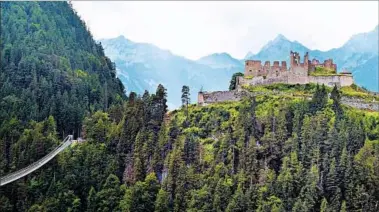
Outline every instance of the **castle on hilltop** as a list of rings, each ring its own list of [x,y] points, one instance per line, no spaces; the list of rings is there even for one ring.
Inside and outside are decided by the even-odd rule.
[[[277,83],[296,84],[305,84],[309,83],[324,84],[328,86],[332,86],[337,85],[338,87],[343,86],[348,86],[353,84],[353,78],[350,72],[342,72],[337,74],[337,65],[333,63],[332,59],[325,60],[322,64],[317,59],[309,60],[308,52],[304,55],[304,59],[301,64],[299,53],[291,51],[290,54],[290,66],[288,69],[287,66],[286,61],[274,61],[272,67],[269,61],[266,61],[263,66],[260,60],[245,60],[245,71],[244,76],[238,77],[236,81],[236,88],[239,89],[244,85],[261,85]],[[317,72],[317,70],[322,70],[325,72]]]
[[[258,95],[247,91],[243,88],[246,86],[267,85],[276,83],[295,84],[309,84],[307,83],[323,84],[331,87],[336,85],[338,87],[345,86],[349,86],[354,83],[352,73],[345,71],[337,73],[337,65],[333,63],[332,59],[326,60],[322,63],[315,59],[310,62],[308,53],[305,53],[303,62],[301,64],[299,53],[290,51],[290,66],[288,69],[287,66],[286,61],[274,61],[272,67],[269,61],[266,61],[263,66],[260,60],[245,60],[245,71],[244,76],[238,76],[236,79],[236,83],[235,90],[227,91],[222,91],[206,92],[200,91],[198,94],[198,105],[205,105],[218,102],[231,101],[237,101],[246,96],[253,95]],[[373,109],[379,107],[379,105],[368,105],[364,103],[346,100],[345,103],[354,107]]]

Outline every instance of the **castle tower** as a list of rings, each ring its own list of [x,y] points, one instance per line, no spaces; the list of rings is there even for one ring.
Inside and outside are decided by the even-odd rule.
[[[204,96],[202,91],[198,92],[198,105],[202,106],[203,104],[204,106]]]
[[[293,67],[294,67],[294,63],[295,65],[294,60],[294,52],[292,51],[290,51],[290,66]]]
[[[300,65],[300,57],[299,53],[295,52],[295,61],[297,66]]]
[[[281,61],[281,71],[287,71],[287,66],[286,61]]]
[[[309,73],[309,56],[307,51],[306,54],[304,56],[304,67]]]

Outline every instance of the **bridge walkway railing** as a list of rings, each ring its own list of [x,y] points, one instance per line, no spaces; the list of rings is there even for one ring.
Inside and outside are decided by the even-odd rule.
[[[25,176],[33,172],[41,167],[48,162],[71,144],[73,140],[73,136],[72,135],[68,135],[63,141],[62,143],[49,153],[45,156],[37,161],[24,168],[17,171],[11,173],[0,178],[0,186],[2,186]]]

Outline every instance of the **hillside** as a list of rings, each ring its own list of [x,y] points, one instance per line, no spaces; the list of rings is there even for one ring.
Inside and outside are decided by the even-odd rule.
[[[70,134],[80,136],[84,117],[98,110],[106,110],[113,105],[121,104],[126,97],[124,93],[124,87],[121,82],[116,76],[114,65],[110,59],[105,56],[102,46],[96,43],[85,24],[67,2],[1,2],[0,65],[0,176],[15,170],[22,168],[45,155],[59,143],[60,139]],[[20,187],[12,187],[19,189],[25,188],[26,184],[19,183]],[[1,198],[6,191],[1,188],[0,193]],[[25,208],[17,210],[13,207],[13,211],[25,211]],[[0,198],[1,205],[3,206],[4,200]],[[10,198],[13,193],[6,193]],[[11,199],[11,203],[19,200]],[[19,198],[24,198],[21,193]],[[1,207],[0,211],[5,211]]]
[[[379,117],[377,113],[353,109],[340,104],[337,90],[332,91],[330,100],[327,96],[327,90],[321,87],[313,91],[312,99],[308,100],[286,96],[264,95],[234,103],[221,103],[203,107],[192,105],[187,109],[171,111],[165,124],[158,118],[160,113],[155,113],[155,95],[138,98],[130,97],[123,107],[119,107],[111,113],[97,112],[85,120],[87,142],[72,147],[59,156],[54,170],[48,169],[23,181],[29,187],[19,187],[7,196],[2,196],[2,211],[8,211],[5,206],[22,211],[28,209],[32,211],[92,211],[96,209],[100,211],[241,211],[352,211],[356,210],[377,211],[378,209],[379,144]],[[11,198],[11,194],[27,198],[27,201]],[[17,185],[7,185],[5,190],[10,190]],[[34,193],[40,193],[38,197],[33,196]]]
[[[60,134],[77,133],[85,114],[89,112],[107,108],[112,104],[124,98],[123,86],[116,76],[114,65],[109,58],[105,56],[101,45],[97,44],[83,22],[79,18],[67,3],[37,3],[19,3],[1,2],[1,9],[2,18],[1,25],[1,66],[0,85],[1,89],[0,96],[1,103],[0,116],[3,126],[10,118],[16,118],[22,122],[30,120],[41,121],[51,115],[57,120],[57,124]]]

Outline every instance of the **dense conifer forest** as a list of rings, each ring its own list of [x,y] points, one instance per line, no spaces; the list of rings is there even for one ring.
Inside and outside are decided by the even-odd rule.
[[[168,94],[162,85],[158,86],[155,93],[146,92],[141,96],[133,92],[125,96],[123,86],[116,77],[114,64],[104,55],[101,44],[96,44],[87,28],[67,2],[1,2],[1,36],[0,113],[0,176],[22,168],[44,156],[68,134],[83,135],[87,142],[74,144],[40,169],[25,177],[4,186],[0,187],[0,211],[141,211],[202,211],[206,212],[237,211],[379,211],[379,116],[377,112],[358,110],[340,104],[341,93],[337,88],[327,89],[323,86],[313,85],[306,86],[313,94],[311,99],[288,96],[262,95],[237,102],[225,102],[202,107],[189,104],[189,86],[183,86],[182,108],[168,112],[166,103]]]

